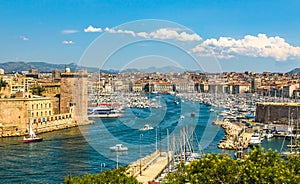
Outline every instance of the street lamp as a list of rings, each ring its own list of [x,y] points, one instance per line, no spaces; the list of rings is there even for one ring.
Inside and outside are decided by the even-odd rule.
[[[140,134],[140,175],[142,175],[142,138],[143,134]]]
[[[102,168],[106,166],[105,163],[100,163],[101,172],[102,174]]]

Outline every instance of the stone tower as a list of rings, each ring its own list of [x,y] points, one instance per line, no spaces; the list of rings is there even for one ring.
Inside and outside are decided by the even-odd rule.
[[[88,121],[87,114],[87,108],[88,104],[87,99],[88,94],[87,91],[87,73],[82,71],[78,72],[74,73],[69,71],[71,70],[67,68],[65,73],[61,73],[61,85],[60,106],[60,113],[73,113],[75,117],[78,124],[84,124],[84,122]]]

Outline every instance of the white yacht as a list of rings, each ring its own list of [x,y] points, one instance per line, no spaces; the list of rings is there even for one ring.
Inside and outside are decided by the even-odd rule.
[[[254,146],[260,144],[262,142],[261,139],[260,135],[256,134],[252,135],[252,136],[250,140],[249,145]]]
[[[128,151],[128,147],[125,146],[121,144],[117,144],[114,146],[108,148],[112,151],[117,151],[115,152],[122,151]]]
[[[142,131],[145,131],[154,129],[151,125],[147,124],[145,124],[143,128],[139,129]]]
[[[94,108],[89,112],[88,117],[95,118],[117,118],[122,116],[122,113],[116,109],[111,108],[106,106],[99,106],[95,108]]]

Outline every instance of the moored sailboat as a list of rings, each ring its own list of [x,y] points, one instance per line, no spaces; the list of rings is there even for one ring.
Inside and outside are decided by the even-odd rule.
[[[43,140],[43,138],[39,137],[36,136],[32,128],[31,124],[30,123],[29,132],[29,136],[31,137],[26,138],[24,135],[23,142],[23,143],[38,142]]]

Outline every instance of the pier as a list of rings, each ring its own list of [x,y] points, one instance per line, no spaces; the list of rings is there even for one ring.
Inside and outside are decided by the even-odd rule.
[[[129,165],[129,169],[127,170],[127,174],[136,177],[139,182],[146,184],[150,181],[151,181],[155,180],[168,165],[168,164],[171,160],[170,161],[171,156],[166,153],[168,152],[162,152],[156,151],[150,155],[133,162]]]
[[[250,132],[245,132],[244,130],[245,126],[239,123],[227,121],[217,121],[219,120],[215,121],[215,125],[220,125],[224,130],[226,134],[225,138],[219,142],[218,148],[223,149],[227,149],[236,150],[241,145],[244,149],[248,148],[250,139],[253,134],[250,130]]]

